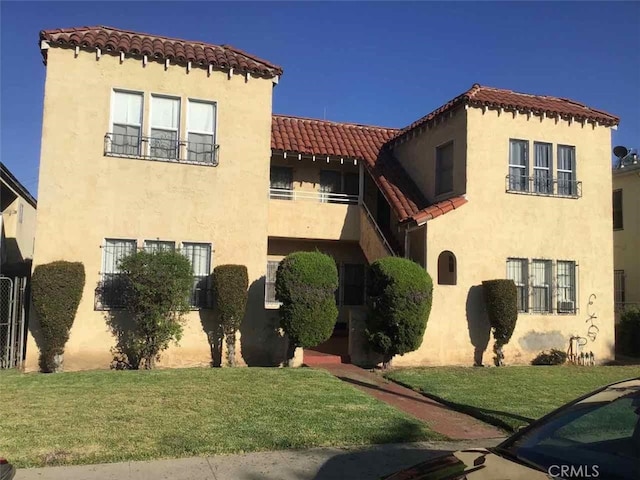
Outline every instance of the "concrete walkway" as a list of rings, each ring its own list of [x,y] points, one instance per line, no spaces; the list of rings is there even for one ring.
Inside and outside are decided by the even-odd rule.
[[[447,436],[451,439],[484,439],[504,437],[505,433],[472,417],[453,410],[446,406],[426,397],[415,391],[387,380],[378,374],[349,364],[326,364],[317,366],[314,368],[322,368],[338,378],[353,385],[372,396],[423,421],[433,430]]]
[[[15,480],[344,480],[363,480],[376,479],[446,452],[475,447],[485,447],[497,445],[497,439],[468,442],[430,442],[378,445],[363,447],[335,448],[319,448],[303,450],[289,450],[238,455],[227,455],[141,462],[132,462],[68,467],[54,467],[18,470]]]

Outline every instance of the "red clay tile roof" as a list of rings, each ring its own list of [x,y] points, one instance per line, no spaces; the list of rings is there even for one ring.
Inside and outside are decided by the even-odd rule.
[[[388,140],[398,133],[398,129],[371,126],[281,115],[273,115],[272,126],[272,150],[277,151],[299,153],[309,155],[346,157],[362,160],[380,190],[382,191],[397,217],[402,222],[417,218],[422,218],[434,213],[430,218],[437,216],[434,209],[424,214],[430,207],[419,189],[399,163],[388,150],[381,148]]]
[[[573,100],[558,97],[521,93],[508,90],[474,84],[469,90],[456,97],[435,110],[404,128],[394,139],[399,139],[409,132],[419,127],[434,121],[442,115],[461,105],[469,105],[473,107],[501,108],[510,111],[530,112],[539,115],[544,113],[549,117],[573,118],[577,120],[596,121],[607,126],[617,125],[619,121],[618,117],[608,113],[588,106]]]
[[[162,61],[169,59],[180,64],[185,64],[190,61],[195,66],[207,67],[209,65],[219,68],[232,68],[240,73],[250,73],[269,78],[282,75],[282,68],[267,61],[254,56],[228,45],[216,45],[118,29],[106,26],[90,26],[73,28],[44,30],[40,32],[40,40],[48,41],[51,47],[72,48],[78,46],[83,49],[93,50],[99,48],[106,53],[117,53],[122,52],[135,55],[147,55],[150,60]],[[46,50],[42,50],[43,57],[46,64]]]

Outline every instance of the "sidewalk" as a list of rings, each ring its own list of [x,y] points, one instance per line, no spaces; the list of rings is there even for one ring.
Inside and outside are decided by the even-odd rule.
[[[380,375],[350,364],[324,364],[313,368],[322,368],[338,378],[353,385],[372,396],[423,421],[433,430],[453,439],[460,440],[487,439],[491,438],[504,437],[505,433],[494,427],[462,413],[453,410],[446,406],[426,397],[415,391],[387,380]]]
[[[227,455],[141,462],[132,462],[68,467],[54,467],[18,470],[15,480],[344,480],[364,480],[375,479],[436,456],[443,452],[473,447],[485,447],[496,445],[500,441],[493,440],[454,442],[427,442],[340,448],[319,448],[303,450],[288,450],[237,455]]]

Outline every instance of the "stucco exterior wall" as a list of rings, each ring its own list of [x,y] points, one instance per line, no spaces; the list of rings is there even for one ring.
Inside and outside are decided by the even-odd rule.
[[[612,359],[614,342],[613,279],[613,249],[611,223],[610,129],[531,116],[508,114],[471,108],[467,111],[467,205],[427,222],[427,269],[434,280],[433,307],[422,346],[416,351],[394,360],[396,366],[453,364],[474,365],[474,356],[484,352],[484,364],[492,364],[492,344],[482,298],[481,281],[507,277],[506,262],[508,257],[577,261],[577,315],[520,313],[514,335],[505,349],[507,363],[528,363],[541,350],[555,347],[566,351],[571,335],[587,336],[588,318],[596,314],[593,322],[599,329],[596,340],[587,344],[585,350],[594,352],[597,363]],[[517,138],[554,143],[554,169],[557,143],[576,147],[577,180],[582,181],[583,198],[575,199],[522,195],[505,193],[505,177],[508,173],[509,138]],[[437,256],[444,250],[451,250],[457,257],[457,285],[437,285]]]
[[[247,265],[251,287],[247,316],[261,314],[266,263],[272,84],[270,80],[251,78],[214,71],[209,76],[205,69],[168,66],[151,61],[145,67],[140,59],[127,58],[121,63],[118,57],[105,54],[97,61],[95,54],[81,51],[76,59],[73,50],[50,48],[49,53],[45,89],[39,191],[39,210],[34,265],[60,260],[82,261],[86,271],[86,285],[65,352],[65,370],[107,368],[112,357],[108,350],[115,342],[105,323],[104,312],[94,311],[94,291],[100,278],[102,254],[101,246],[105,237],[136,239],[140,246],[145,239],[174,240],[177,246],[183,241],[212,243],[212,268],[222,263],[239,263]],[[145,92],[143,135],[148,132],[150,93],[173,95],[181,97],[181,125],[185,126],[187,98],[217,101],[217,124],[216,141],[220,146],[218,167],[214,167],[103,156],[103,137],[110,129],[110,104],[113,87]],[[172,347],[163,354],[161,366],[207,365],[211,360],[211,352],[199,313],[193,312],[187,316],[184,335],[179,347]],[[36,370],[38,353],[34,337],[30,332],[27,349],[26,370]],[[243,349],[239,354],[246,358],[245,339],[240,339]],[[264,343],[264,339],[256,338],[253,345]]]
[[[623,229],[613,231],[614,251],[614,269],[619,270],[624,270],[625,278],[625,303],[640,303],[640,188],[640,167],[630,171],[622,173],[617,171],[613,177],[613,190],[622,189],[623,213]]]
[[[9,240],[14,239],[19,252],[10,252],[10,258],[6,259],[10,262],[26,260],[33,258],[36,221],[36,209],[22,197],[18,196],[3,212],[3,223],[5,238]],[[12,258],[16,253],[22,258]]]
[[[466,127],[467,120],[466,111],[462,108],[458,108],[449,116],[440,120],[437,125],[408,138],[394,147],[393,154],[398,160],[425,196],[428,202],[433,203],[445,198],[465,193],[467,171],[465,167],[467,148]],[[453,192],[436,195],[436,148],[443,145],[453,141]]]

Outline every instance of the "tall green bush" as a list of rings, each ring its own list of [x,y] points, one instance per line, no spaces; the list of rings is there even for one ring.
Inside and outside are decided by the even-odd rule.
[[[215,267],[213,273],[213,283],[214,295],[221,324],[226,340],[228,356],[228,362],[231,367],[236,366],[235,353],[236,333],[241,323],[245,313],[248,297],[248,275],[246,266],[242,265],[233,265],[229,264]]]
[[[335,291],[338,287],[338,274],[335,262],[330,256],[317,252],[294,252],[283,259],[278,268],[276,275],[276,299],[282,303],[280,310],[281,326],[289,338],[289,346],[287,354],[287,359],[290,365],[297,347],[309,348],[316,346],[329,338],[333,331],[338,315],[338,311],[335,300]]]
[[[158,251],[154,252],[138,251],[122,259],[120,263],[120,269],[122,277],[122,303],[128,316],[123,318],[120,311],[110,311],[110,324],[119,341],[115,351],[126,360],[127,367],[134,369],[140,368],[151,369],[159,358],[161,352],[169,347],[170,342],[178,343],[182,335],[183,316],[190,310],[190,295],[193,284],[191,264],[187,258],[178,252],[170,251]]]
[[[383,361],[386,369],[394,355],[401,355],[416,350],[422,343],[432,304],[433,286],[432,279],[425,269],[413,261],[397,257],[385,257],[371,264],[366,335],[373,350],[383,355]]]
[[[32,300],[36,312],[40,321],[40,333],[42,342],[40,350],[40,369],[44,372],[51,372],[59,370],[58,360],[63,353],[72,326],[77,312],[85,282],[85,273],[83,264],[79,262],[56,261],[48,264],[38,265],[34,270],[31,282]]]
[[[514,331],[518,315],[517,302],[517,288],[512,280],[504,279],[482,281],[485,302],[488,315],[494,338],[494,362],[496,366],[500,366],[504,364],[504,357],[503,348],[509,341]]]
[[[622,312],[619,323],[616,326],[616,349],[620,354],[633,357],[640,357],[640,308],[636,307],[632,307]]]

